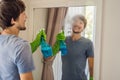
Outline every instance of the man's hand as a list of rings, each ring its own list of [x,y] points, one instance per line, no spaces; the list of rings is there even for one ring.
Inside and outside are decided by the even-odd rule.
[[[37,41],[37,42],[40,46],[41,42],[41,37],[43,37],[46,41],[46,35],[44,30],[43,30],[39,31],[39,32],[36,36],[35,40],[33,41]]]
[[[90,77],[90,80],[93,80],[93,77]]]
[[[26,73],[20,74],[20,80],[33,80],[32,72],[30,72]]]
[[[60,41],[65,41],[65,36],[63,30],[61,33],[57,34],[56,39],[56,41],[52,48],[53,52],[53,56],[54,56],[59,52],[60,48]]]
[[[64,31],[60,32],[62,33],[57,34],[56,39],[58,41],[63,40],[64,42],[65,38]]]
[[[88,58],[89,67],[90,75],[90,80],[93,80],[93,75],[94,63],[94,59],[95,58],[92,57]]]
[[[41,30],[37,35],[34,41],[30,43],[32,51],[32,53],[34,53],[40,45],[41,43],[41,37],[43,37],[46,41],[46,35],[44,30]]]
[[[45,30],[41,30],[37,35],[35,40],[40,42],[39,43],[40,45],[41,42],[41,37],[43,37],[46,41],[46,35]]]

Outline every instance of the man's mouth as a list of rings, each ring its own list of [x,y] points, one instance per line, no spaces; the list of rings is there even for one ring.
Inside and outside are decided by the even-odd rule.
[[[82,32],[73,30],[73,33],[78,34]]]
[[[75,25],[73,26],[76,28],[81,28],[79,26]]]

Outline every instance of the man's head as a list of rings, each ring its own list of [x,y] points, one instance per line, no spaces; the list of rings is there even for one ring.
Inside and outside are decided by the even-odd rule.
[[[25,12],[25,5],[22,0],[1,0],[0,3],[0,28],[1,26],[3,30],[14,26],[20,30],[25,30],[26,29],[25,25],[26,19],[27,18]]]
[[[72,30],[74,34],[79,34],[86,28],[87,20],[83,15],[77,15],[73,17],[73,19]]]

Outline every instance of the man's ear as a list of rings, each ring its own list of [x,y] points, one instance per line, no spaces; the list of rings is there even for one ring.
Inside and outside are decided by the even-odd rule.
[[[11,22],[11,24],[14,25],[15,23],[15,21],[12,17]]]

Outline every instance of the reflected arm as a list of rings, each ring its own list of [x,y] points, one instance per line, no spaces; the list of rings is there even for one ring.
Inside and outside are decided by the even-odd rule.
[[[94,66],[94,59],[95,58],[92,57],[88,58],[89,69],[90,73],[90,80],[93,80],[93,76]]]

